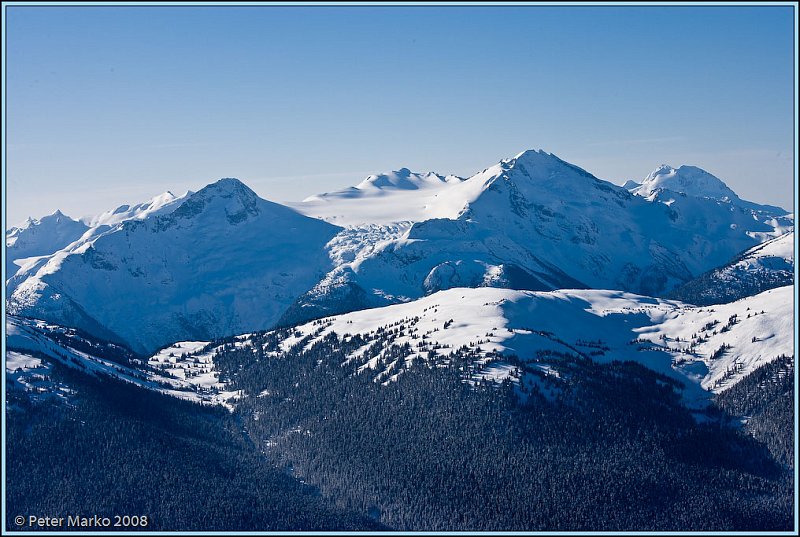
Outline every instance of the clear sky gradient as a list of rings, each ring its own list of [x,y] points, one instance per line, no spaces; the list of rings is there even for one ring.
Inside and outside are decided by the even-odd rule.
[[[263,197],[281,202],[357,184],[368,174],[402,168],[468,176],[528,148],[542,148],[609,181],[640,180],[660,163],[697,165],[720,177],[743,198],[793,209],[794,35],[792,7],[607,6],[277,7],[57,7],[7,6],[7,224],[61,210],[74,218],[145,200],[164,191],[196,190],[221,177],[239,177]]]

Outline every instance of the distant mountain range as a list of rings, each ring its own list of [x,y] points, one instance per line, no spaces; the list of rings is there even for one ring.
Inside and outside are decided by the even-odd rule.
[[[526,151],[467,178],[400,171],[371,176],[353,188],[312,197],[288,207],[263,200],[237,179],[223,179],[194,193],[176,196],[168,192],[140,205],[121,207],[80,223],[58,213],[7,231],[7,312],[83,329],[94,336],[125,343],[140,352],[150,352],[176,340],[206,340],[362,309],[410,301],[453,287],[491,287],[539,291],[567,288],[609,289],[663,297],[703,274],[727,264],[746,251],[793,229],[794,217],[783,209],[743,201],[718,178],[696,167],[660,167],[641,182],[619,187],[543,151]],[[782,272],[773,282],[786,284],[787,267],[793,266],[793,257],[782,266],[764,265],[765,273]],[[760,291],[773,284],[752,287]]]

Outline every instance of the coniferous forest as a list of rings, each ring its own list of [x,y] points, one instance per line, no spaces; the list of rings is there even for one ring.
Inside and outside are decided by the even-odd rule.
[[[640,531],[784,530],[791,529],[794,485],[792,476],[793,360],[781,359],[757,370],[701,412],[688,410],[681,402],[679,383],[632,362],[597,363],[582,357],[551,362],[563,380],[558,391],[546,393],[537,387],[520,391],[511,382],[470,381],[471,356],[465,350],[425,363],[408,363],[392,383],[375,382],[375,376],[342,363],[358,337],[344,343],[331,336],[302,351],[303,345],[276,357],[277,337],[270,333],[258,337],[257,352],[226,344],[215,359],[226,381],[244,394],[233,413],[185,402],[106,379],[92,379],[57,367],[53,373],[76,390],[70,404],[27,402],[24,394],[12,395],[8,418],[8,517],[20,513],[147,515],[150,530],[272,530],[537,531],[575,530]]]

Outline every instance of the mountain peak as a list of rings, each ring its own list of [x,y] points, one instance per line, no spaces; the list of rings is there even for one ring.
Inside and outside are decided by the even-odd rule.
[[[195,193],[189,195],[179,208],[174,211],[173,215],[178,218],[192,217],[201,213],[212,212],[224,213],[230,224],[237,224],[248,219],[249,216],[257,216],[259,212],[259,201],[262,201],[255,192],[238,179],[234,178],[223,178],[206,186]]]
[[[708,172],[696,166],[682,165],[678,169],[666,164],[662,164],[654,170],[642,181],[641,186],[634,189],[634,193],[643,196],[647,196],[660,189],[669,190],[697,197],[710,198],[720,201],[730,202],[739,200],[739,196],[721,180]]]
[[[76,221],[58,209],[54,211],[54,212],[39,219],[30,219],[29,217],[28,223],[34,225],[50,225],[67,224]]]
[[[536,150],[531,149],[522,152],[511,158],[502,160],[499,165],[504,172],[518,171],[535,182],[552,183],[579,177],[598,181],[593,175],[579,167],[569,163],[552,154],[540,149]],[[486,171],[493,171],[493,167]]]
[[[503,159],[500,163],[512,165],[517,162],[530,164],[547,162],[552,160],[556,156],[541,149],[529,149],[519,153],[511,158]]]
[[[521,158],[527,156],[534,156],[541,155],[548,156],[553,155],[540,148],[536,149],[530,148],[532,149],[527,149],[519,153],[512,158],[516,159]]]
[[[227,177],[229,178],[222,178],[208,185],[202,190],[211,189],[217,190],[221,193],[232,192],[248,192],[256,195],[250,188],[237,178]]]
[[[668,164],[662,164],[658,166],[649,174],[648,174],[643,182],[651,181],[655,179],[656,177],[664,175],[671,174],[676,172],[675,168]]]
[[[198,196],[208,198],[219,197],[224,199],[235,198],[250,203],[260,199],[256,193],[240,180],[236,178],[223,178],[206,186],[190,197]]]

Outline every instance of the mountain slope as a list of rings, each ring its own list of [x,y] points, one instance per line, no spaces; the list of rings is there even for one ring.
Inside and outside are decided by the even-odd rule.
[[[32,319],[20,318],[10,315],[6,321],[6,344],[13,359],[6,363],[6,373],[15,383],[16,387],[31,393],[32,398],[41,398],[43,393],[64,397],[55,385],[35,381],[52,368],[49,363],[55,363],[101,379],[109,377],[128,384],[174,397],[203,404],[220,405],[232,410],[232,405],[227,401],[235,399],[235,392],[225,390],[225,385],[220,382],[211,356],[201,356],[196,367],[189,367],[188,361],[173,357],[175,353],[201,350],[208,342],[185,342],[179,347],[169,348],[151,358],[146,367],[126,349],[110,343],[93,340],[71,329]],[[180,372],[202,369],[203,373],[189,378]],[[173,369],[163,366],[165,362],[172,362]]]
[[[121,340],[138,352],[148,352],[180,339],[208,340],[226,335],[269,327],[302,292],[313,286],[332,265],[323,247],[340,229],[317,219],[307,218],[283,206],[263,200],[236,179],[223,179],[188,197],[171,214],[124,222],[73,250],[55,253],[35,274],[20,284],[9,299],[8,312],[42,319],[58,324],[77,327],[105,339]]]
[[[98,215],[83,220],[91,227],[104,226],[111,226],[132,219],[143,219],[152,216],[167,214],[179,207],[182,201],[192,194],[191,190],[181,196],[176,196],[171,191],[167,191],[157,196],[156,196],[145,202],[137,204],[133,206],[127,205],[120,206],[113,210],[107,211]]]
[[[77,248],[83,243],[91,240],[105,233],[126,220],[139,220],[154,216],[168,214],[177,208],[180,204],[191,192],[178,197],[168,191],[145,202],[133,206],[124,205],[95,216],[83,218],[79,221],[74,221],[58,212],[41,220],[44,224],[29,218],[25,228],[11,228],[7,233],[7,244],[10,244],[7,268],[18,258],[25,258],[15,262],[20,266],[14,266],[14,271],[8,269],[6,279],[6,296],[9,297],[21,282],[33,275],[47,262],[47,258],[60,250]],[[30,236],[32,231],[36,232],[35,241],[35,256],[30,255],[31,245],[23,246],[31,241]],[[56,215],[65,223],[56,226],[47,224],[49,220],[53,220]]]
[[[795,235],[792,231],[773,239],[769,240],[750,249],[738,256],[731,262],[707,272],[669,292],[668,297],[698,305],[722,304],[760,293],[766,290],[792,284],[794,280],[794,257]]]

